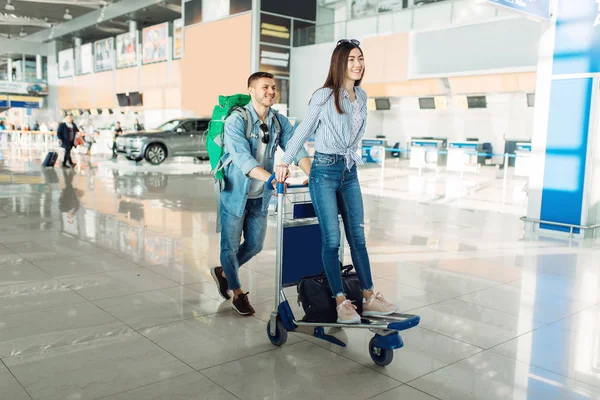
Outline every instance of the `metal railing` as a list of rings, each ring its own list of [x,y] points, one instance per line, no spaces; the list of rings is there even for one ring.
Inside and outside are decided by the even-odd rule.
[[[592,230],[592,236],[594,240],[596,236],[596,229],[600,228],[600,224],[594,225],[581,225],[561,223],[543,220],[525,217],[522,217],[519,219],[526,223],[532,223],[532,232],[535,228],[536,223],[540,225],[542,224],[562,227],[569,228],[569,237],[573,238],[575,228],[581,231]]]

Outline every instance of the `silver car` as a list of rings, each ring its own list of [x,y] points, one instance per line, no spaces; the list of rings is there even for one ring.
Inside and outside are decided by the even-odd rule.
[[[125,154],[127,159],[139,162],[145,159],[150,163],[156,165],[160,164],[168,157],[175,157],[184,156],[195,157],[203,160],[208,159],[208,154],[206,148],[206,132],[208,128],[209,119],[176,119],[164,123],[155,130],[121,135],[117,139],[117,152]]]

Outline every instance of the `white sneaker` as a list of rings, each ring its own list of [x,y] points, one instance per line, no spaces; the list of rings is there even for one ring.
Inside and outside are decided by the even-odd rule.
[[[398,309],[398,306],[387,301],[382,294],[378,292],[374,294],[367,300],[363,302],[363,309],[362,316],[384,316],[392,314]]]
[[[361,321],[361,317],[356,311],[357,307],[353,305],[350,300],[346,300],[336,307],[338,317],[337,319],[337,323],[346,324],[359,324]]]

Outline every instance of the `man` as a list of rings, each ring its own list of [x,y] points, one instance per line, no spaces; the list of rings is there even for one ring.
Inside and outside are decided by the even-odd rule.
[[[119,121],[117,121],[115,125],[114,132],[113,140],[112,153],[112,159],[115,160],[117,159],[117,154],[118,156],[117,149],[117,139],[123,132],[121,125]]]
[[[248,299],[248,294],[242,288],[238,273],[238,269],[262,250],[266,234],[268,206],[276,181],[271,188],[265,185],[273,173],[274,157],[278,145],[284,150],[294,131],[288,119],[270,108],[275,103],[276,91],[274,77],[271,73],[257,72],[248,78],[248,90],[252,101],[245,107],[251,114],[252,133],[249,141],[246,136],[246,126],[241,115],[234,113],[226,120],[224,130],[225,153],[223,157],[223,163],[232,160],[225,169],[225,187],[220,195],[221,238],[221,266],[213,267],[211,273],[218,287],[219,294],[227,301],[231,298],[229,291],[233,292],[232,306],[240,315],[249,316],[255,312]],[[295,159],[296,164],[309,176],[311,163],[306,151],[302,150]],[[240,245],[242,233],[245,241]],[[279,125],[274,121],[278,117]],[[281,133],[277,127],[281,125]]]
[[[135,131],[139,132],[144,130],[144,128],[142,124],[141,125],[138,119],[135,119],[134,128]]]
[[[73,123],[73,119],[71,115],[65,117],[64,122],[60,124],[57,130],[57,137],[58,137],[60,146],[65,149],[65,153],[62,165],[64,169],[65,168],[75,167],[76,164],[72,162],[71,155],[71,151],[74,146],[76,136],[79,131],[78,127]]]

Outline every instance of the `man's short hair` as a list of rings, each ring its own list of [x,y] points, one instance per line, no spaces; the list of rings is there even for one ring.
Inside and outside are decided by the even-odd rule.
[[[257,72],[253,74],[248,78],[248,87],[251,87],[254,82],[255,81],[259,79],[264,78],[274,79],[274,75],[270,73],[266,72]]]

